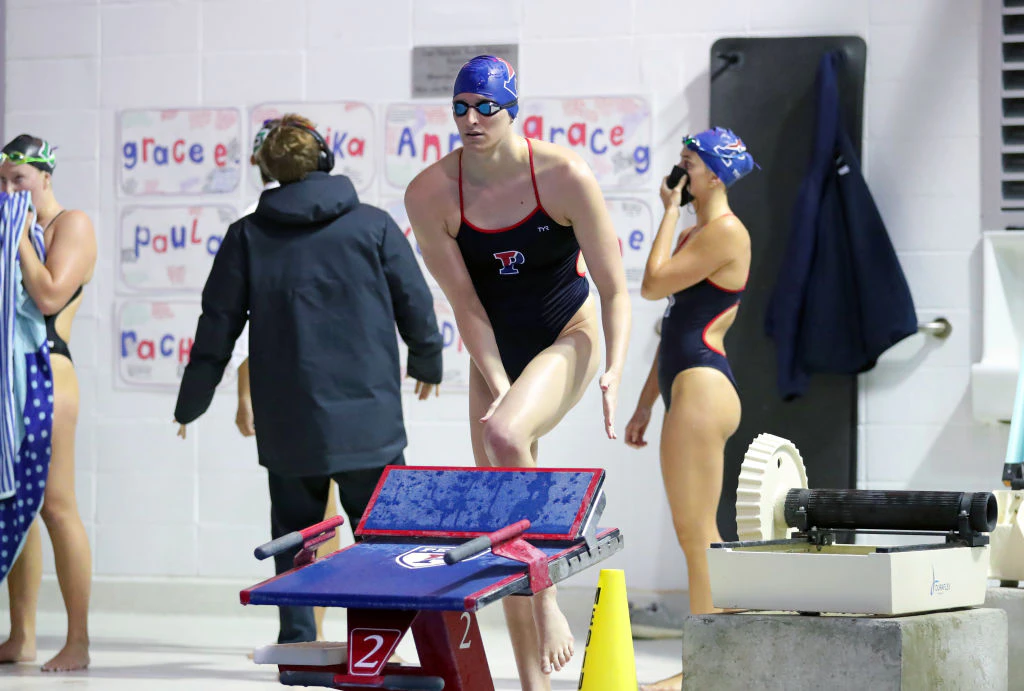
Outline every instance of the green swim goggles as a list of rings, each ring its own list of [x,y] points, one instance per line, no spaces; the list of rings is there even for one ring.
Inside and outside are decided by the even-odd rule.
[[[23,152],[15,151],[9,153],[5,152],[0,152],[0,163],[8,161],[15,165],[37,163],[42,163],[54,168],[56,161],[54,155],[45,156],[30,156]]]

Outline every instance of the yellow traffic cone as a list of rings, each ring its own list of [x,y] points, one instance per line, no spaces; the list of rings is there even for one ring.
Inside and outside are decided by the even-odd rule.
[[[631,633],[624,574],[623,570],[601,569],[578,687],[578,691],[636,691],[637,682],[633,642]]]

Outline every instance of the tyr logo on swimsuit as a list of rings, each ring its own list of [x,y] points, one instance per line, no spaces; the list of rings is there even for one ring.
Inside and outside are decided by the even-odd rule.
[[[519,272],[515,265],[525,264],[525,256],[519,251],[513,249],[508,251],[497,252],[492,255],[501,262],[502,266],[498,272],[502,275],[518,275]]]

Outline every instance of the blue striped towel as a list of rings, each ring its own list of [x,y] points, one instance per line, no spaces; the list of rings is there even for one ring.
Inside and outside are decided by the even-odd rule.
[[[23,287],[18,252],[19,238],[31,208],[29,192],[20,192],[12,195],[0,194],[0,342],[0,582],[4,579],[21,549],[25,535],[41,506],[51,453],[50,438],[52,429],[53,393],[45,326],[43,316]],[[42,229],[34,223],[31,238],[37,254],[45,261]]]

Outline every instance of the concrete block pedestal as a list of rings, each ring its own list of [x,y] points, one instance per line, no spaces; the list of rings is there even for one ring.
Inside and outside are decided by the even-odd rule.
[[[1008,621],[1008,646],[1010,690],[1020,689],[1024,691],[1024,588],[988,588],[984,607],[1001,609],[1006,613]]]
[[[792,613],[746,613],[687,616],[683,629],[683,650],[684,690],[718,691],[757,691],[802,689],[935,691],[939,690],[1002,691],[1008,689],[1007,613],[999,609],[979,608],[888,618],[864,616],[805,616]]]

